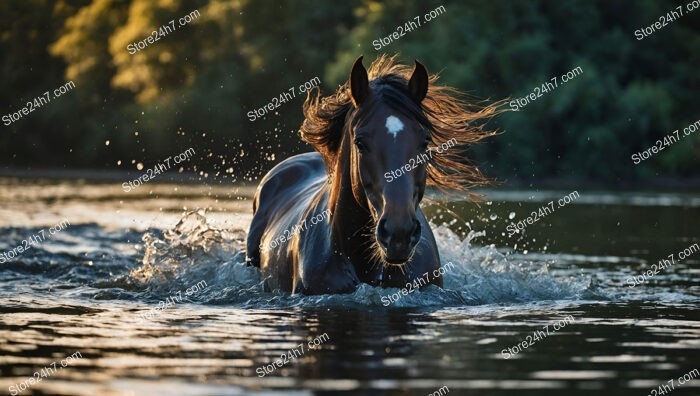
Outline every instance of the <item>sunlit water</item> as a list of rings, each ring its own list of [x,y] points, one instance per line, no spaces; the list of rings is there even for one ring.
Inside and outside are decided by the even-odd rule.
[[[449,394],[490,395],[540,394],[590,395],[604,390],[610,395],[648,395],[661,384],[675,378],[674,395],[700,394],[700,378],[679,386],[677,378],[700,367],[699,252],[679,261],[677,253],[700,241],[700,199],[697,194],[599,193],[580,191],[580,198],[528,226],[524,233],[509,237],[505,227],[570,191],[488,191],[489,204],[428,205],[445,270],[445,289],[433,287],[401,295],[398,290],[363,286],[351,295],[304,296],[264,292],[258,270],[244,265],[245,230],[252,216],[251,188],[148,185],[124,194],[118,184],[34,183],[0,180],[0,255],[22,245],[21,241],[44,231],[46,238],[0,266],[0,391],[10,394],[23,382],[24,394],[97,395],[227,395],[279,392],[291,394],[335,394],[339,391],[367,394],[429,394],[447,386]],[[676,254],[675,264],[632,288],[628,281],[670,254]],[[27,380],[56,361],[57,369],[32,385]],[[71,224],[51,236],[49,228],[66,220]],[[62,368],[60,362],[77,351],[81,355]],[[394,304],[385,304],[388,295],[400,296]]]

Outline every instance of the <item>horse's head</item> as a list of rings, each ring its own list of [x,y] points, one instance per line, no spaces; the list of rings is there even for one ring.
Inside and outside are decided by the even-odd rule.
[[[438,76],[429,76],[424,66],[417,62],[412,69],[396,62],[396,56],[381,55],[372,64],[368,72],[362,64],[362,56],[355,61],[348,83],[340,86],[335,94],[325,97],[309,94],[304,105],[305,119],[300,130],[302,139],[313,146],[323,158],[331,185],[329,207],[333,213],[344,186],[349,182],[355,202],[368,211],[373,219],[368,226],[373,228],[376,252],[385,263],[401,265],[410,259],[423,233],[417,212],[427,184],[449,194],[462,194],[472,197],[479,197],[470,191],[470,187],[486,184],[488,180],[468,159],[464,151],[469,145],[495,133],[483,129],[485,122],[498,113],[503,101],[489,105],[482,105],[463,100],[458,90],[437,83]],[[430,149],[447,146],[453,148],[431,155]],[[344,213],[338,218],[347,219],[353,213]],[[356,220],[365,221],[363,216]]]
[[[410,259],[421,237],[421,226],[416,213],[425,190],[430,138],[430,125],[421,108],[421,102],[428,92],[429,76],[424,66],[416,61],[413,72],[409,80],[376,79],[370,83],[361,56],[354,64],[349,80],[351,99],[357,111],[350,129],[353,146],[351,155],[353,172],[353,190],[357,199],[365,201],[375,221],[375,237],[385,263],[397,265],[403,264]]]

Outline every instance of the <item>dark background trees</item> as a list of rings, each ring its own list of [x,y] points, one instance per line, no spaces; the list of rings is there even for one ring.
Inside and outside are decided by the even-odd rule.
[[[440,72],[442,81],[478,97],[492,100],[523,97],[545,82],[580,66],[584,74],[537,99],[518,112],[505,112],[490,124],[503,132],[470,152],[488,174],[502,180],[540,181],[546,179],[589,181],[615,186],[622,182],[637,182],[650,176],[693,177],[700,171],[700,131],[636,166],[629,156],[653,145],[656,140],[700,119],[698,108],[700,50],[700,10],[688,14],[684,2],[668,1],[478,1],[458,2],[390,0],[310,1],[81,0],[0,2],[0,116],[15,112],[39,95],[73,80],[76,88],[9,126],[0,124],[0,167],[132,169],[140,162],[147,166],[194,146],[199,157],[185,165],[188,170],[246,180],[259,177],[282,158],[309,149],[297,139],[303,96],[298,96],[261,120],[250,122],[245,113],[268,104],[274,96],[319,76],[323,94],[329,94],[345,80],[352,61],[362,53],[368,61],[381,53],[399,53],[405,63],[419,58],[432,72]],[[389,35],[404,23],[443,5],[445,12],[377,52],[371,41]],[[126,46],[148,37],[155,30],[196,10],[200,16],[132,56]],[[686,14],[640,42],[633,31],[653,23],[680,4]]]

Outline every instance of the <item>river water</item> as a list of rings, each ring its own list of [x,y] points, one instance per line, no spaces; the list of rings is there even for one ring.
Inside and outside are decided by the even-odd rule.
[[[700,395],[700,285],[698,281],[700,257],[700,194],[580,191],[560,207],[558,201],[573,191],[486,190],[486,203],[426,204],[425,211],[432,219],[445,270],[445,289],[431,288],[402,294],[400,290],[361,286],[353,295],[303,296],[264,292],[258,270],[243,265],[245,232],[252,216],[251,187],[149,184],[125,194],[118,183],[19,180],[0,178],[0,390],[9,394],[66,395],[227,395],[250,394],[353,394],[584,395],[656,395],[673,386],[673,395]],[[512,233],[521,219],[522,232]],[[388,295],[397,300],[386,307]]]

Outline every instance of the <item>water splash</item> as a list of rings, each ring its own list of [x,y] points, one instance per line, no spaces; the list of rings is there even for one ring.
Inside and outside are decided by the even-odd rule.
[[[241,230],[226,230],[214,228],[208,224],[205,211],[198,210],[186,213],[173,229],[164,231],[162,237],[157,236],[155,232],[147,232],[143,237],[143,254],[142,265],[132,270],[128,277],[132,281],[144,286],[152,294],[165,293],[187,288],[203,280],[213,287],[209,287],[209,299],[217,295],[259,286],[262,291],[262,286],[258,269],[245,266],[245,232]]]
[[[176,290],[182,290],[203,280],[209,285],[207,291],[197,298],[198,302],[212,304],[231,304],[260,308],[274,308],[296,306],[384,306],[388,300],[386,296],[395,294],[400,289],[372,287],[364,284],[351,294],[340,295],[303,296],[277,292],[265,293],[258,268],[247,266],[245,262],[245,231],[216,229],[208,224],[205,211],[194,211],[186,214],[172,230],[166,230],[160,238],[152,231],[143,236],[143,263],[129,274],[130,281],[140,284],[152,298],[162,297]],[[464,240],[444,225],[433,227],[443,264],[452,263],[444,277],[444,290],[432,285],[404,296],[390,305],[398,307],[437,306],[451,306],[516,303],[549,300],[574,300],[594,297],[590,278],[560,279],[550,274],[547,262],[542,260],[512,260],[493,246],[473,246],[472,242],[486,233],[471,231]]]

